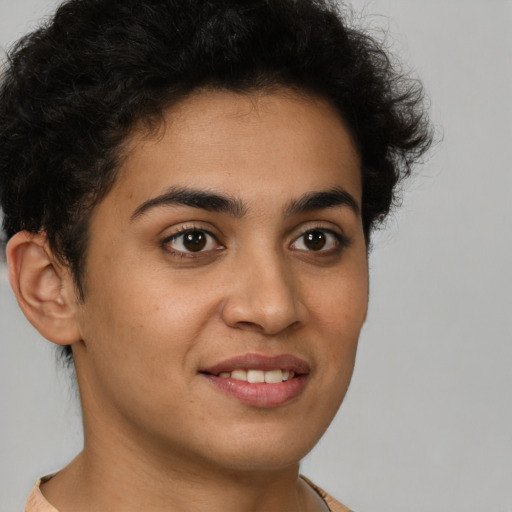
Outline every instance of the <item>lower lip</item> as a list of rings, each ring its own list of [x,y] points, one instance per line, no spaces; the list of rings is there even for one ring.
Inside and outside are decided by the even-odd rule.
[[[296,376],[290,380],[279,383],[272,384],[262,383],[251,383],[230,378],[224,378],[209,374],[204,374],[208,381],[225,393],[232,396],[242,402],[249,405],[257,407],[279,407],[291,401],[299,395],[304,388],[307,378],[306,374]]]

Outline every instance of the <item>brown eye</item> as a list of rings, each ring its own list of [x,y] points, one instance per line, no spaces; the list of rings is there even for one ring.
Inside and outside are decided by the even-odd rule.
[[[188,250],[192,252],[197,252],[203,250],[207,243],[206,234],[200,231],[194,231],[183,234],[183,246]]]
[[[304,234],[304,245],[310,250],[314,251],[318,251],[324,248],[326,244],[327,239],[326,234],[321,231],[312,231]]]
[[[315,229],[304,232],[291,244],[291,249],[295,250],[313,252],[326,252],[342,248],[348,245],[348,240],[342,235],[328,229]]]
[[[197,253],[209,251],[221,247],[220,245],[214,236],[208,232],[203,230],[187,230],[173,235],[164,241],[164,245],[168,247],[171,251],[178,253]]]

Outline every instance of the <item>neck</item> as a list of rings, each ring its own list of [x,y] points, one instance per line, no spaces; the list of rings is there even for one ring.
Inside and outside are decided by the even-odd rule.
[[[118,460],[114,463],[105,461],[100,465],[84,451],[72,463],[44,485],[42,491],[48,501],[61,512],[89,512],[93,510],[122,510],[126,512],[145,510],[149,512],[279,512],[283,510],[293,510],[299,512],[318,512],[328,510],[313,490],[298,477],[298,466],[272,471],[221,472],[206,475],[202,472],[181,471],[177,469],[164,474],[142,464],[137,465],[132,462]]]
[[[148,450],[135,449],[124,440],[96,439],[86,436],[84,451],[67,467],[42,486],[42,491],[48,501],[60,512],[89,512],[93,510],[111,510],[161,512],[279,512],[283,510],[293,510],[299,512],[315,512],[326,511],[327,507],[319,497],[299,476],[299,463],[276,469],[228,469],[197,461],[193,461],[184,454],[175,455],[167,454],[156,457]]]

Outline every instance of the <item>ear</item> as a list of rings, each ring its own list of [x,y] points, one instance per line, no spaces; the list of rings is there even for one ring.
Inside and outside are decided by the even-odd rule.
[[[19,305],[27,318],[36,329],[47,339],[59,345],[67,345],[75,343],[81,339],[75,316],[78,303],[73,279],[69,268],[59,263],[51,249],[44,233],[33,234],[26,231],[22,231],[14,235],[7,244],[7,259],[9,267],[9,279]]]

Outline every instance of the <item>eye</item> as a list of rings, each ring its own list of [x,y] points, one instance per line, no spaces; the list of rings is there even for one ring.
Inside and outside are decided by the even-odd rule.
[[[221,247],[221,246],[215,237],[210,233],[204,230],[194,229],[183,231],[173,235],[164,240],[163,245],[171,250],[171,251],[179,253],[198,253],[213,250]]]
[[[335,250],[343,246],[349,245],[345,238],[341,235],[332,231],[323,229],[312,229],[314,230],[309,230],[302,234],[292,243],[291,248],[295,250],[306,251],[325,252]]]

